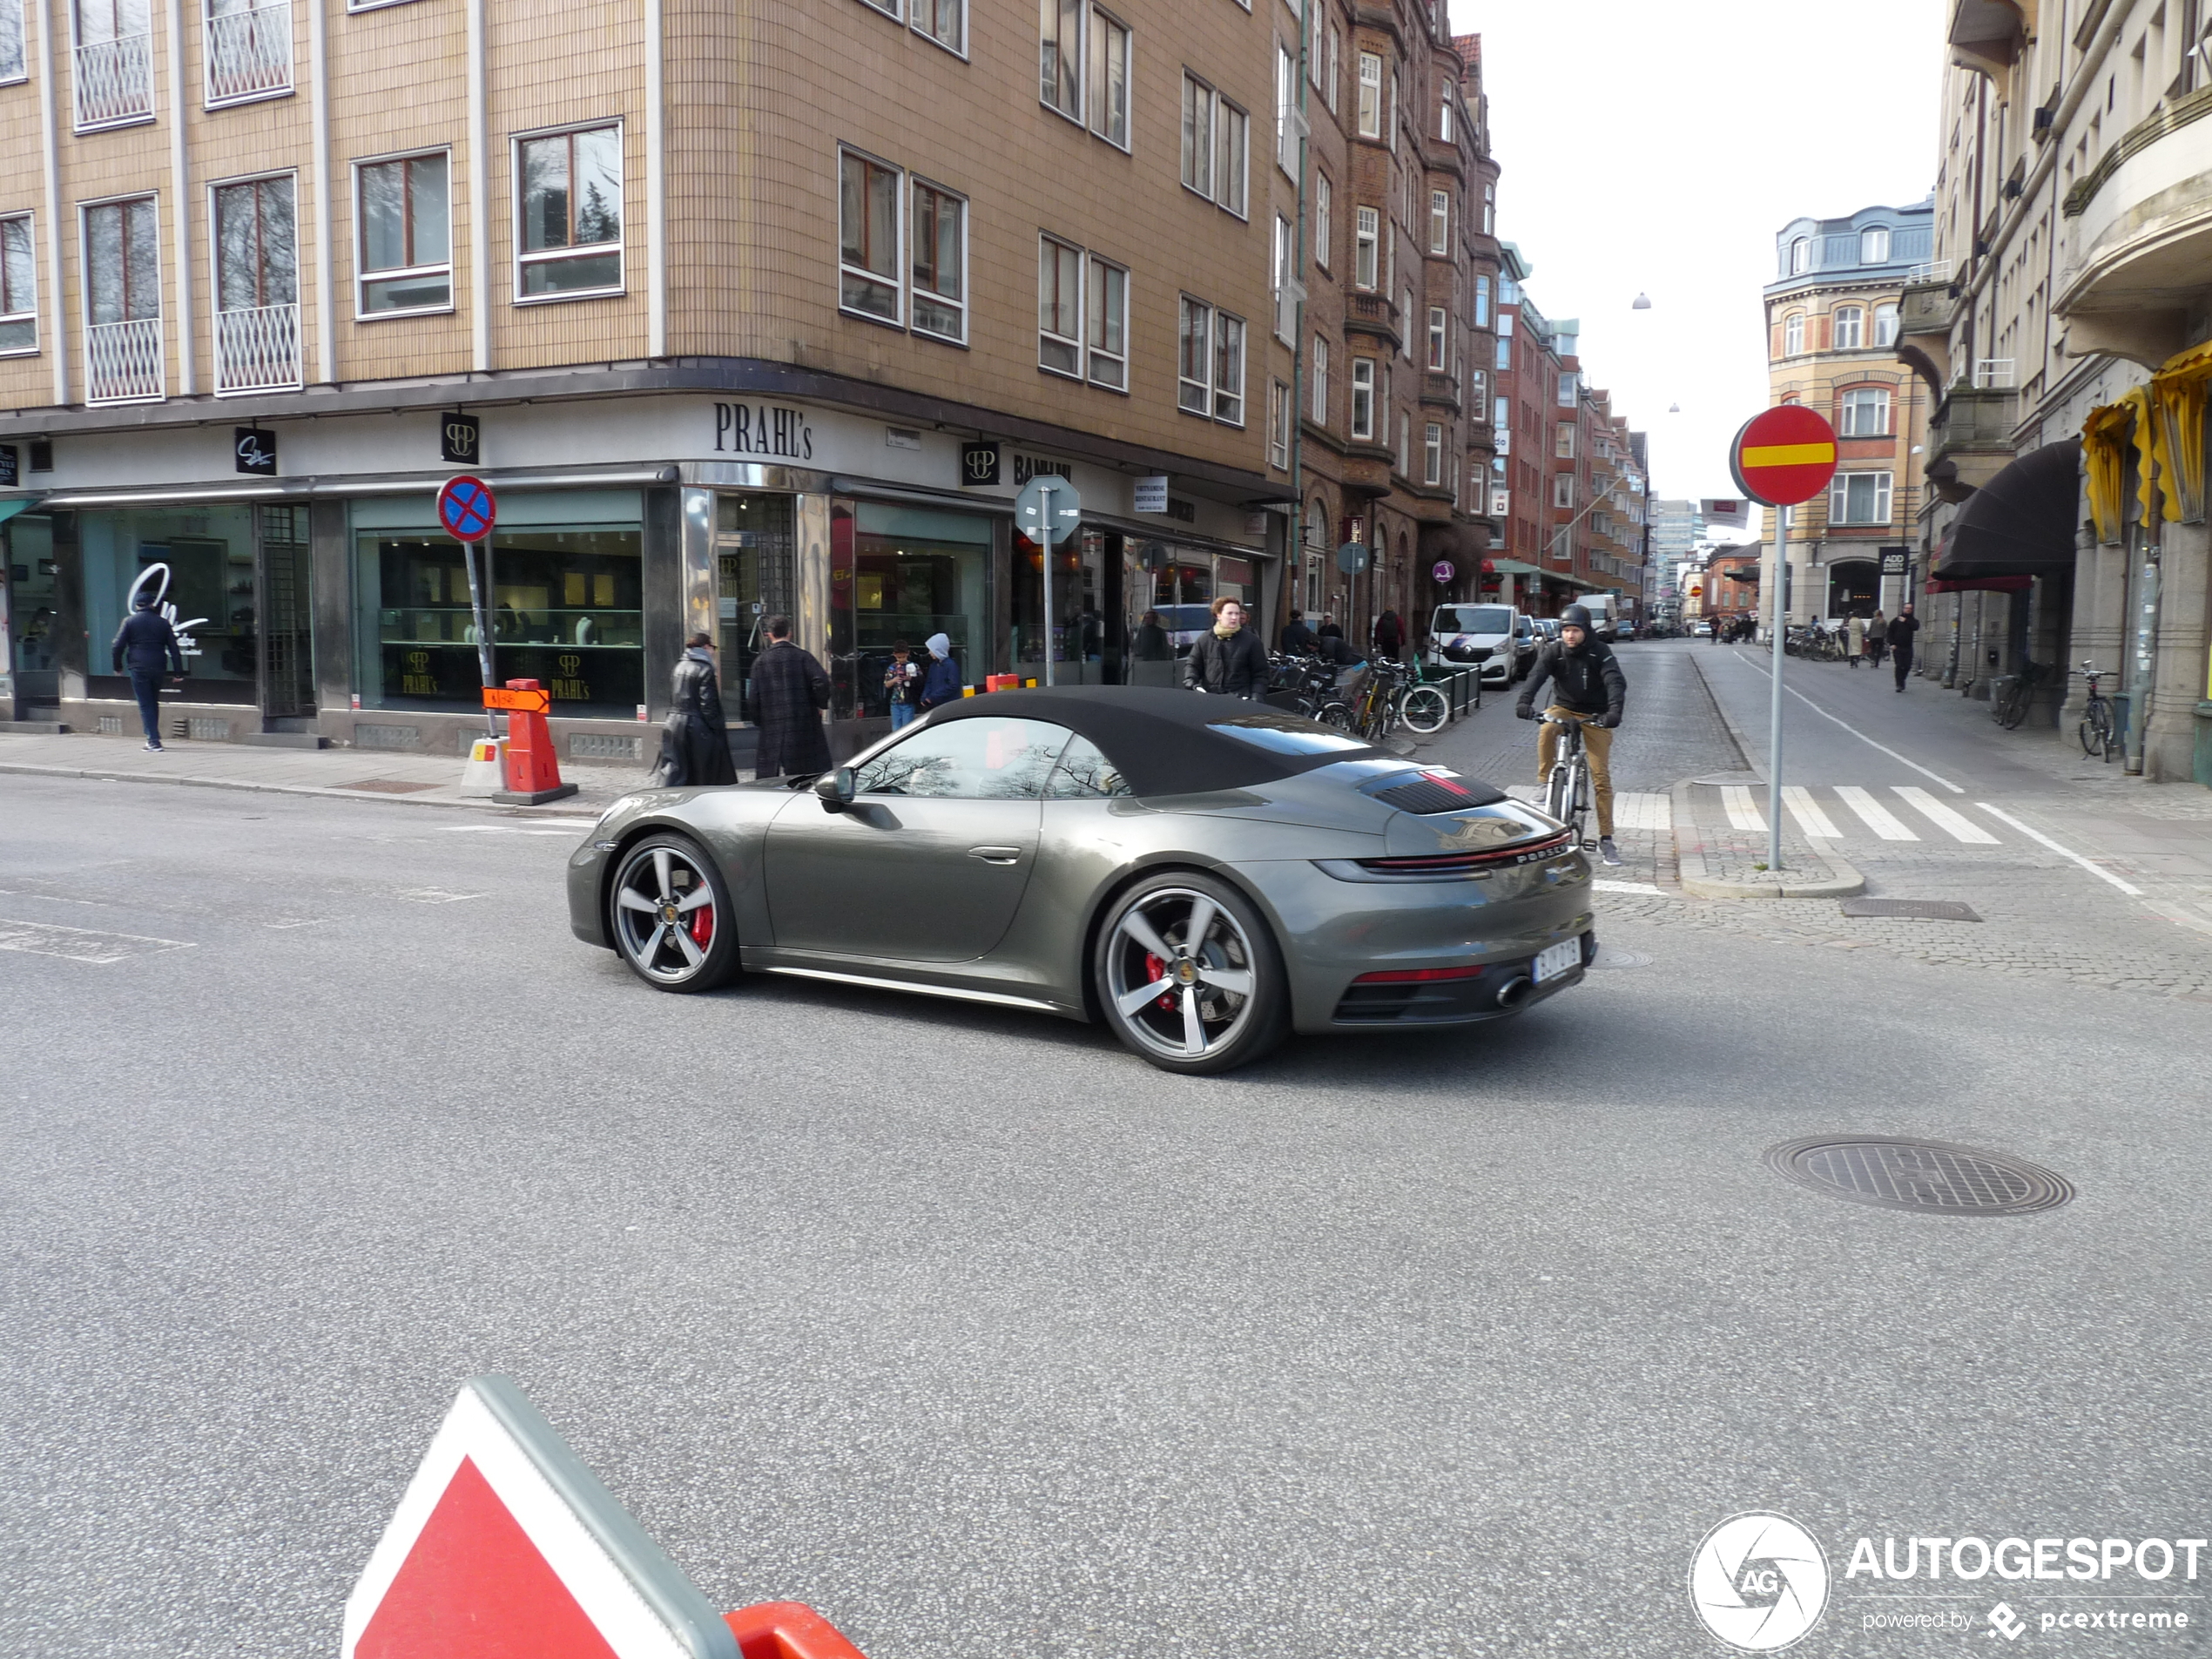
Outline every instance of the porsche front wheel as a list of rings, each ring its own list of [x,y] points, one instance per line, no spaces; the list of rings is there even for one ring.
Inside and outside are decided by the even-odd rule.
[[[1191,1075],[1216,1074],[1247,1063],[1276,1047],[1288,1027],[1287,979],[1271,934],[1250,902],[1225,883],[1196,872],[1174,872],[1143,880],[1115,900],[1100,931],[1094,965],[1099,1003],[1107,1022],[1124,1045],[1161,1069]]]
[[[738,944],[732,907],[725,883],[711,857],[685,836],[661,833],[645,838],[624,853],[609,894],[609,924],[619,954],[635,973],[658,989],[691,994],[716,988],[729,979],[738,962]]]

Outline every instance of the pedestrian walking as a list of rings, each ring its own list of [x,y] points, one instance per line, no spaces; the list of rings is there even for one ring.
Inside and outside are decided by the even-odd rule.
[[[780,615],[770,617],[765,625],[770,644],[753,664],[751,687],[760,733],[754,774],[760,779],[797,774],[818,774],[829,770],[831,760],[819,713],[829,705],[830,679],[818,661],[790,640],[790,618]],[[932,650],[943,635],[933,636]]]
[[[145,732],[145,749],[151,752],[164,752],[159,732],[158,694],[165,664],[180,681],[186,672],[179,643],[172,624],[155,610],[155,596],[142,588],[136,597],[134,611],[122,622],[111,643],[111,664],[115,674],[129,674]]]
[[[1885,614],[1878,607],[1869,623],[1867,630],[1867,647],[1872,664],[1878,669],[1882,665],[1885,651],[1888,624]]]
[[[1854,670],[1866,652],[1866,622],[1863,617],[1855,613],[1850,617],[1847,628],[1848,642],[1847,662]]]
[[[1403,641],[1403,629],[1401,622],[1394,610],[1386,609],[1377,619],[1375,625],[1375,644],[1378,655],[1383,658],[1394,661],[1398,658]]]
[[[886,671],[884,682],[892,731],[898,731],[915,717],[924,674],[921,665],[912,660],[910,644],[902,638],[894,642],[892,663]]]
[[[1344,630],[1332,614],[1325,613],[1323,619],[1317,631],[1318,637],[1344,637]]]
[[[1892,660],[1896,691],[1901,694],[1912,665],[1916,635],[1920,626],[1911,602],[1901,606],[1898,615],[1889,622],[1886,632],[1886,643]]]
[[[1318,637],[1305,620],[1302,610],[1291,610],[1288,621],[1281,632],[1279,644],[1283,652],[1312,655],[1315,650]]]
[[[964,690],[959,665],[953,656],[950,637],[941,631],[927,637],[924,645],[932,658],[925,671],[917,705],[923,714],[943,704],[961,699]]]
[[[650,780],[656,788],[735,784],[738,779],[728,742],[711,637],[701,631],[691,636],[671,676],[671,711],[663,729],[659,759]]]
[[[1132,652],[1135,659],[1143,662],[1169,661],[1172,659],[1172,643],[1158,610],[1147,609],[1143,614],[1133,641]]]
[[[1224,596],[1212,602],[1213,625],[1193,646],[1185,659],[1184,680],[1186,688],[1213,694],[1256,698],[1264,694],[1268,673],[1266,648],[1255,631],[1246,629],[1242,603]]]

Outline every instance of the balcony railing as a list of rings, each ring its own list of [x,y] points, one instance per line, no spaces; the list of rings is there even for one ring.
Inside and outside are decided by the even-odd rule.
[[[1909,268],[1905,280],[1906,286],[1934,283],[1947,283],[1951,280],[1952,266],[1949,260],[1920,262]]]
[[[301,386],[299,306],[288,304],[219,312],[215,319],[216,391],[218,395],[296,389]]]
[[[2015,387],[2015,359],[1980,359],[1975,363],[1974,387],[1981,390],[1998,390],[2011,389]]]
[[[104,403],[157,400],[165,395],[165,361],[162,320],[158,317],[86,325],[87,403]]]
[[[152,116],[152,78],[150,34],[141,33],[111,41],[81,45],[75,50],[75,126],[79,130],[148,119]]]
[[[289,93],[293,87],[293,51],[291,5],[280,3],[206,17],[206,101],[209,106]]]

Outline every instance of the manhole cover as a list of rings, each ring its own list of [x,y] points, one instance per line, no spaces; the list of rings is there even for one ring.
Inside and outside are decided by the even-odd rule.
[[[2071,1184],[2056,1174],[2016,1157],[1942,1143],[1883,1137],[1823,1136],[1797,1139],[1770,1149],[1764,1157],[1768,1165],[1797,1184],[1844,1199],[1884,1207],[1958,1216],[2012,1216],[2056,1208],[2074,1196]]]
[[[1591,969],[1630,968],[1650,966],[1654,959],[1645,955],[1601,945],[1595,959],[1585,965]]]
[[[1979,922],[1983,920],[1969,905],[1959,901],[1922,900],[1895,900],[1854,898],[1840,900],[1842,914],[1848,918],[1889,918],[1921,919]]]

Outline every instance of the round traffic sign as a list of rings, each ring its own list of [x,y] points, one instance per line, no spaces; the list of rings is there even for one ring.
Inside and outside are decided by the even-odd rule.
[[[1693,585],[1689,590],[1690,596],[1694,597],[1702,597],[1704,590],[1703,585]]]
[[[439,490],[436,510],[442,525],[455,540],[468,543],[481,541],[490,536],[496,519],[496,501],[491,489],[479,479],[464,474],[448,480]]]
[[[1730,448],[1730,465],[1737,483],[1745,495],[1770,507],[1790,506],[1807,501],[1826,489],[1838,463],[1835,434],[1828,421],[1815,409],[1798,404],[1783,404],[1763,411],[1743,425]]]
[[[1456,574],[1455,567],[1450,561],[1439,561],[1433,567],[1432,575],[1433,582],[1440,585],[1448,584],[1453,580]]]
[[[1340,571],[1348,576],[1359,574],[1366,569],[1369,560],[1368,550],[1364,544],[1355,542],[1346,542],[1339,545],[1337,555],[1337,562]]]

